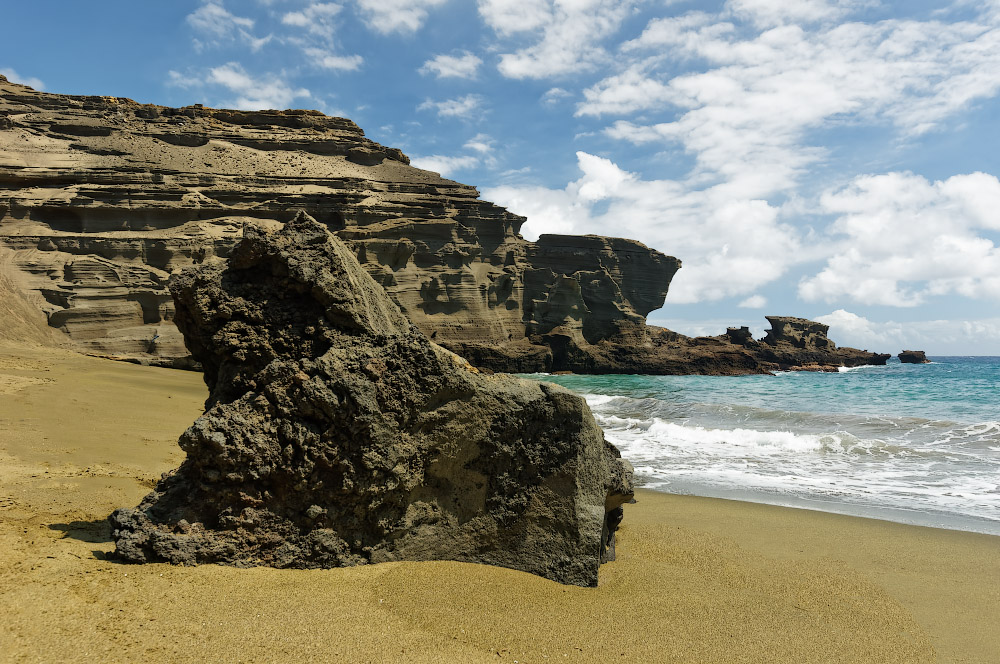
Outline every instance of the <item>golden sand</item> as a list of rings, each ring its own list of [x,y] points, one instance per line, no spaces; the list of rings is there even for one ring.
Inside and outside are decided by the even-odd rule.
[[[0,661],[175,662],[499,662],[1000,662],[1000,538],[767,506],[642,492],[636,505],[628,506],[618,545],[619,560],[602,568],[599,589],[567,587],[517,571],[460,563],[402,563],[319,571],[123,565],[105,559],[112,548],[105,518],[115,507],[136,505],[161,474],[181,462],[176,436],[199,414],[205,391],[200,375],[110,362],[58,350],[0,345]]]

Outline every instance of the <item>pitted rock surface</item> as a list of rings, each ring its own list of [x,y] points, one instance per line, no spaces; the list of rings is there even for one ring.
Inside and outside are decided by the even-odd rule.
[[[599,563],[613,552],[613,528],[632,492],[632,469],[606,440],[582,399],[561,388],[498,374],[484,375],[458,356],[434,344],[415,328],[357,262],[352,252],[320,224],[302,214],[274,233],[249,228],[227,262],[184,271],[171,280],[179,327],[193,356],[203,364],[210,393],[205,412],[179,439],[187,459],[134,509],[119,509],[110,517],[119,558],[131,562],[220,563],[242,566],[327,567],[397,560],[453,560],[485,563],[523,570],[565,583],[596,586]]]

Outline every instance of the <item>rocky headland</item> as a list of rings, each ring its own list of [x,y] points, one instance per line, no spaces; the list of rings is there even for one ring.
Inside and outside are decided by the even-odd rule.
[[[904,350],[897,355],[901,363],[912,364],[921,364],[930,363],[930,360],[927,359],[925,351],[908,350]]]
[[[625,503],[632,498],[632,470],[601,432],[583,399],[560,387],[499,374],[484,375],[466,361],[431,342],[411,324],[359,264],[351,251],[322,225],[302,214],[274,233],[250,227],[227,261],[186,270],[169,280],[176,304],[176,321],[210,388],[205,412],[179,439],[188,458],[135,509],[118,509],[111,517],[118,556],[131,562],[224,563],[240,566],[335,567],[398,560],[451,560],[486,563],[528,571],[564,583],[596,587],[599,563],[613,557],[613,538]]]
[[[46,314],[48,324],[83,351],[149,364],[195,367],[174,322],[175,308],[166,284],[171,274],[193,265],[225,260],[248,227],[276,229],[304,210],[338,236],[414,325],[438,344],[460,354],[482,369],[513,372],[672,373],[737,374],[884,363],[880,355],[835,346],[821,333],[803,333],[819,324],[790,323],[796,330],[775,330],[758,342],[741,329],[716,337],[689,337],[646,324],[646,315],[662,306],[680,261],[632,240],[594,236],[544,235],[531,243],[518,234],[524,218],[479,198],[477,189],[411,166],[402,151],[370,141],[354,122],[313,111],[237,111],[196,106],[170,108],[113,97],[61,95],[39,92],[0,77],[0,246],[8,250],[8,281]]]

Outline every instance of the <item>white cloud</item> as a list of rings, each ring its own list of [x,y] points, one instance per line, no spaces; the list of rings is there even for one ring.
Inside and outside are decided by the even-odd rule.
[[[304,29],[308,32],[318,36],[330,38],[334,35],[337,25],[334,19],[343,9],[342,5],[335,3],[313,3],[300,10],[285,13],[281,19],[283,24]]]
[[[546,91],[541,98],[541,104],[548,106],[555,106],[565,99],[572,97],[574,94],[560,87],[553,87]]]
[[[187,22],[196,30],[219,38],[231,38],[243,31],[251,30],[254,26],[254,21],[249,18],[237,16],[226,10],[221,3],[207,2],[186,17]]]
[[[830,314],[816,317],[816,320],[830,326],[829,336],[839,345],[870,349],[880,352],[896,353],[900,350],[924,350],[930,355],[966,355],[974,351],[991,354],[1000,354],[1000,318],[988,318],[976,320],[927,320],[907,322],[888,321],[876,322],[839,308]]]
[[[455,156],[429,155],[431,156],[415,157],[411,158],[411,164],[417,168],[436,172],[445,177],[447,177],[457,171],[477,167],[480,162],[479,158],[470,155],[466,156]]]
[[[446,100],[438,102],[428,100],[420,104],[416,110],[435,110],[440,117],[453,117],[468,118],[481,110],[483,101],[481,96],[474,94],[470,94],[459,98]]]
[[[368,26],[384,34],[414,32],[421,28],[428,17],[428,10],[435,8],[444,4],[448,0],[357,0],[357,4],[364,20]]]
[[[544,0],[479,0],[478,7],[480,15],[488,25],[501,35],[508,36],[515,33],[533,31],[543,27],[551,21],[551,3]]]
[[[185,75],[175,71],[170,72],[170,83],[184,87],[205,86],[217,86],[236,96],[223,99],[221,105],[244,110],[279,109],[289,108],[294,100],[312,97],[308,89],[293,87],[283,78],[274,74],[251,76],[239,63],[232,62],[212,68],[202,75]]]
[[[934,296],[951,295],[1000,300],[1000,248],[985,235],[1000,230],[1000,181],[995,176],[982,173],[954,176],[944,181],[931,182],[920,176],[908,173],[891,173],[882,175],[858,177],[846,188],[826,193],[821,200],[822,211],[839,216],[832,226],[832,254],[822,271],[800,282],[799,293],[804,300],[833,302],[845,298],[855,302],[896,306],[918,306]]]
[[[331,53],[324,49],[312,47],[303,48],[303,53],[310,58],[313,65],[319,68],[336,71],[353,71],[360,68],[364,61],[361,55],[356,55],[344,56]]]
[[[425,62],[418,72],[424,74],[433,74],[438,78],[457,78],[472,79],[476,77],[478,68],[483,61],[477,56],[465,50],[461,55],[453,55],[441,54]]]
[[[894,125],[900,136],[913,137],[930,131],[977,100],[997,95],[1000,90],[1000,27],[972,22],[950,23],[894,19],[873,23],[850,22],[810,25],[808,21],[837,17],[860,3],[804,0],[786,3],[746,0],[729,3],[729,18],[772,16],[765,23],[782,23],[772,28],[740,26],[720,16],[694,11],[679,17],[653,19],[638,38],[622,45],[620,70],[586,89],[576,115],[595,117],[645,113],[663,122],[618,120],[605,131],[608,136],[637,143],[677,143],[696,160],[691,177],[693,185],[728,182],[734,197],[764,198],[794,190],[811,167],[829,155],[823,147],[809,144],[810,132],[843,124]],[[694,71],[677,75],[674,64],[680,60],[705,63]],[[787,22],[794,20],[807,21],[805,26]]]
[[[761,286],[782,276],[790,266],[810,258],[812,254],[802,247],[798,231],[779,220],[778,209],[761,200],[736,200],[721,188],[691,191],[683,183],[669,180],[644,180],[602,157],[580,152],[576,153],[582,176],[561,190],[532,186],[502,186],[484,190],[482,196],[529,218],[521,231],[531,239],[542,233],[592,233],[635,238],[656,249],[683,258],[684,266],[673,280],[667,303],[684,303],[750,295]]]
[[[478,0],[479,13],[489,27],[502,37],[522,36],[527,32],[537,37],[532,45],[502,54],[498,68],[501,74],[509,78],[546,78],[565,75],[594,69],[597,64],[609,61],[609,56],[600,43],[618,31],[623,21],[641,0]]]
[[[340,27],[339,17],[343,9],[343,4],[331,2],[313,2],[298,10],[286,12],[281,16],[281,23],[294,29],[295,36],[287,37],[286,42],[298,47],[309,63],[315,68],[339,72],[358,70],[364,62],[364,58],[358,54],[344,55],[335,52],[335,38]]]
[[[759,309],[767,306],[768,299],[758,294],[747,298],[740,302],[737,306],[744,308]]]
[[[200,50],[206,46],[223,41],[239,40],[245,42],[255,52],[271,41],[271,35],[259,38],[254,36],[252,31],[256,22],[252,19],[235,15],[224,8],[222,2],[208,1],[186,17],[186,21],[195,30],[211,41],[195,40],[196,49]]]
[[[852,10],[862,6],[874,4],[869,0],[728,0],[726,6],[735,15],[749,19],[759,25],[768,27],[790,23],[810,23],[840,18]]]
[[[39,79],[35,77],[24,77],[18,74],[14,69],[8,68],[0,68],[0,74],[6,77],[11,82],[29,86],[36,90],[41,91],[45,89],[44,83]]]
[[[464,148],[483,154],[490,154],[494,148],[495,140],[488,135],[481,133],[479,133],[464,144]]]

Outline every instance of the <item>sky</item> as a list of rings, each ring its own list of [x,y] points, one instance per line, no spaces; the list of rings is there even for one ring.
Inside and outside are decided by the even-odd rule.
[[[796,315],[826,322],[837,344],[893,353],[912,348],[939,355],[1000,354],[1000,0],[717,0],[177,0],[155,3],[109,0],[99,3],[40,1],[11,3],[3,10],[4,39],[0,41],[0,74],[45,91],[122,96],[146,103],[244,108],[312,108],[356,121],[371,139],[406,152],[417,166],[478,187],[483,197],[529,218],[521,232],[529,240],[542,233],[599,234],[634,238],[683,261],[664,305],[649,321],[688,334],[720,334],[729,325],[748,325],[758,336],[768,327],[763,315]]]

